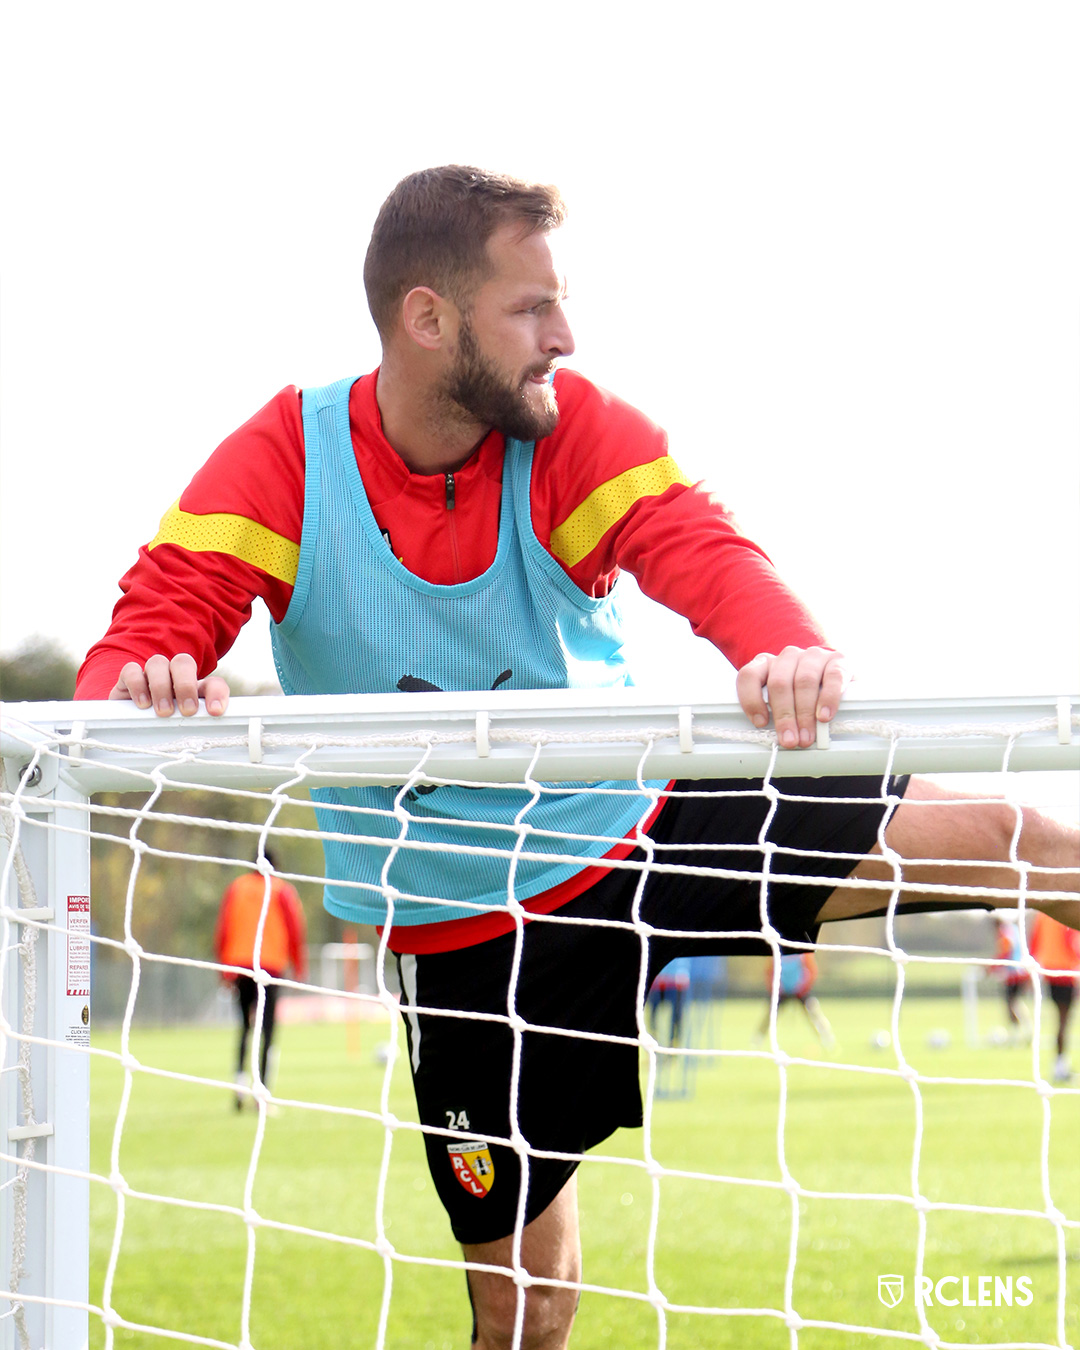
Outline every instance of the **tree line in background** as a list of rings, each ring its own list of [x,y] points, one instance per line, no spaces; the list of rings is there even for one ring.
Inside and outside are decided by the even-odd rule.
[[[34,635],[13,652],[0,655],[0,700],[11,702],[67,700],[73,698],[78,665],[62,645],[54,639]]]
[[[144,815],[148,793],[103,793],[95,795],[91,852],[92,917],[94,933],[118,943],[125,942],[129,888],[132,892],[130,935],[143,951],[213,962],[213,935],[221,898],[227,886],[255,863],[260,830],[273,806],[268,798],[215,791],[163,792]],[[286,839],[270,837],[266,844],[279,871],[320,879],[323,873],[322,847],[313,833]],[[343,925],[322,907],[320,881],[295,882],[306,915],[308,944],[315,946],[343,940]],[[127,987],[132,962],[126,951],[104,944],[95,945],[97,988]],[[285,805],[275,818],[274,827],[308,832],[316,829],[314,814],[304,795]],[[149,848],[138,861],[130,845],[133,835]],[[372,941],[373,929],[359,931],[360,940]]]

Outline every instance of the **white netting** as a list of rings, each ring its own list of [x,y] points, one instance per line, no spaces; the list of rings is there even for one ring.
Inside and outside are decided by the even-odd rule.
[[[388,929],[377,942],[374,990],[335,988],[379,1054],[361,1065],[334,1041],[324,1083],[365,1074],[374,1088],[366,1101],[321,1099],[263,1082],[253,1053],[249,1088],[226,1072],[226,1034],[201,1033],[221,1073],[192,1071],[146,1021],[141,1000],[153,979],[179,976],[211,988],[222,966],[192,950],[155,950],[144,941],[153,906],[180,907],[211,876],[218,890],[252,859],[267,883],[256,953],[266,919],[271,868],[264,853],[303,859],[280,868],[287,881],[315,888],[322,878],[311,849],[320,836],[302,801],[306,787],[357,783],[393,783],[396,830],[379,889],[391,913],[406,897],[385,882],[396,851],[433,846],[411,837],[408,793],[420,784],[522,787],[529,796],[513,824],[476,851],[510,859],[508,902],[518,943],[506,1016],[460,1012],[464,1040],[476,1020],[506,1023],[514,1033],[511,1132],[501,1143],[529,1159],[570,1156],[531,1149],[517,1125],[516,1093],[525,1023],[514,1003],[525,911],[514,893],[514,874],[532,832],[528,812],[553,778],[578,778],[584,757],[594,776],[636,779],[651,808],[661,794],[643,785],[655,778],[757,774],[772,817],[790,774],[829,771],[877,773],[888,820],[891,773],[916,768],[998,770],[981,790],[1022,796],[1017,767],[1074,769],[1078,717],[1051,702],[1048,707],[854,710],[834,724],[817,751],[780,753],[774,736],[742,728],[734,716],[651,708],[614,726],[593,709],[571,722],[475,709],[450,717],[446,698],[394,716],[414,723],[377,728],[310,725],[284,730],[252,700],[249,713],[218,724],[156,724],[127,709],[93,722],[89,705],[54,708],[26,726],[8,717],[3,748],[9,772],[2,803],[8,847],[3,892],[4,1078],[18,1080],[22,1097],[12,1118],[34,1125],[42,1112],[30,1094],[30,1052],[88,1055],[109,1076],[108,1120],[95,1117],[94,1164],[85,1173],[44,1161],[31,1136],[17,1150],[0,1140],[6,1168],[4,1222],[10,1226],[11,1284],[0,1297],[12,1345],[28,1350],[27,1309],[56,1299],[22,1284],[27,1174],[88,1180],[93,1188],[91,1345],[140,1337],[234,1348],[295,1344],[459,1345],[466,1320],[463,1269],[415,1149],[422,1132],[467,1142],[467,1126],[423,1127],[409,1114],[408,1066],[398,1035],[398,993],[388,955]],[[574,1283],[585,1299],[573,1344],[848,1346],[862,1336],[909,1340],[932,1347],[971,1343],[948,1289],[964,1289],[961,1307],[995,1309],[977,1326],[979,1344],[1067,1346],[1069,1266],[1080,1230],[1080,1176],[1063,1138],[1075,1140],[1080,1091],[1051,1080],[1043,1034],[1051,1028],[1039,967],[1027,947],[1024,920],[1035,870],[1044,897],[1054,883],[1018,855],[1021,816],[1017,809],[1010,858],[1015,884],[937,886],[948,899],[963,899],[1019,910],[1022,957],[910,948],[899,858],[883,848],[894,878],[861,885],[877,889],[888,912],[879,929],[831,943],[827,927],[818,957],[873,970],[888,1021],[873,1047],[829,1057],[795,1043],[779,1015],[779,961],[773,963],[767,1042],[661,1044],[640,1010],[645,1124],[636,1154],[604,1145],[588,1154],[580,1174],[594,1192],[595,1215],[586,1225],[585,1272],[591,1265],[589,1222],[599,1230],[635,1218],[635,1277]],[[40,834],[94,841],[103,850],[98,888],[110,886],[115,930],[93,935],[98,973],[126,990],[105,1030],[86,1048],[35,1031],[35,1011],[9,997],[15,969],[24,999],[33,1001],[33,954],[37,939],[67,941],[67,930],[54,918],[20,919],[17,910],[35,909],[22,846]],[[1014,967],[1028,972],[1034,1032],[1020,1072],[932,1072],[934,1032],[919,1029],[917,986],[954,973],[957,1009],[960,972]],[[973,1105],[952,1142],[953,1163],[966,1165],[986,1103],[1029,1101],[1022,1142],[990,1149],[985,1166],[1002,1168],[1002,1192],[1020,1192],[1004,1171],[1021,1147],[1039,1193],[1020,1202],[941,1198],[943,1168],[951,1166],[938,1123],[932,1162],[926,1163],[927,1107],[962,1088]],[[254,1129],[241,1151],[231,1134],[228,1184],[185,1177],[172,1192],[131,1178],[167,1179],[168,1158],[151,1159],[143,1150],[145,1118],[190,1100],[251,1099]],[[684,1238],[678,1218],[691,1192],[751,1198],[769,1220],[746,1222],[739,1243],[744,1254],[760,1238],[772,1269],[755,1277],[753,1259],[737,1297],[685,1297],[695,1281],[670,1252]],[[673,1062],[729,1073],[735,1095],[719,1135],[736,1135],[742,1111],[772,1074],[772,1160],[755,1175],[727,1145],[699,1164],[701,1121],[687,1126],[681,1157],[677,1112],[656,1087]],[[897,1230],[890,1263],[850,1277],[865,1282],[871,1274],[910,1273],[909,1293],[895,1310],[875,1287],[851,1289],[824,1313],[802,1272],[818,1268],[818,1217],[860,1207]],[[182,1252],[182,1238],[155,1246],[142,1220],[131,1232],[132,1206],[180,1216],[157,1227],[193,1232],[180,1213],[243,1228],[242,1260],[231,1250],[230,1279],[235,1283],[222,1314],[199,1312],[207,1270]],[[850,1102],[872,1113],[874,1093],[908,1095],[911,1125],[904,1145],[905,1186],[814,1184],[873,1156],[874,1136],[847,1137]],[[648,938],[674,935],[637,914],[646,879],[652,874],[726,876],[725,870],[667,863],[639,829],[645,863],[627,859],[613,864],[637,875],[637,900],[630,923],[548,916],[533,921],[607,925],[632,932],[641,943],[639,1005],[645,1005]],[[257,965],[256,1041],[271,983],[281,993],[281,1040],[319,1023],[327,992],[318,982],[272,977]],[[324,1165],[364,1195],[364,1222],[321,1223],[296,1192],[320,1186]],[[340,1320],[332,1320],[304,1272],[347,1251],[362,1257],[363,1286],[338,1289]],[[763,835],[760,889],[765,935],[780,956],[767,910],[770,885],[802,876],[789,850],[781,857]],[[366,1139],[367,1178],[353,1178],[348,1156],[325,1158],[322,1137],[339,1140],[342,1124]],[[530,1285],[561,1283],[529,1276],[521,1266],[519,1205],[512,1277],[518,1287],[518,1333]],[[1034,1276],[1035,1309],[1029,1321],[1015,1319],[1012,1277]],[[983,1286],[959,1282],[1009,1272],[1010,1300],[981,1304]],[[100,796],[63,802],[44,791],[59,777]],[[815,1117],[806,1104],[817,1093],[826,1139],[818,1156],[806,1153]],[[706,1221],[692,1241],[707,1268],[725,1247],[709,1253],[717,1236]],[[280,1299],[301,1310],[306,1342],[287,1329]],[[911,1299],[929,1275],[932,1285],[956,1275],[925,1307]],[[1017,1236],[981,1247],[978,1232],[1017,1225]],[[221,1133],[235,1122],[203,1113],[197,1129]],[[172,1293],[149,1293],[139,1262]],[[612,1186],[621,1191],[617,1215],[604,1211]],[[647,1219],[630,1213],[638,1195],[647,1197]],[[619,1257],[604,1255],[603,1268],[618,1272]],[[439,1282],[439,1272],[458,1272],[458,1284]],[[95,1016],[101,1016],[102,983],[95,985]],[[740,1004],[728,1001],[723,1017],[735,1020]],[[895,1135],[880,1135],[898,1162]],[[275,1191],[265,1177],[293,1178]],[[596,1033],[559,1034],[620,1042]],[[360,953],[353,933],[342,950]]]

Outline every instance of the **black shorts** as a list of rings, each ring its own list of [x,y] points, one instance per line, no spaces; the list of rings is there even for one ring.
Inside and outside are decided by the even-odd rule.
[[[772,802],[752,780],[678,782],[650,830],[654,865],[710,869],[707,877],[651,869],[638,896],[641,870],[617,868],[551,916],[537,916],[523,928],[518,978],[512,980],[519,935],[510,933],[458,951],[398,957],[412,1070],[431,1174],[459,1242],[480,1244],[513,1232],[524,1192],[523,1221],[528,1223],[546,1209],[589,1150],[622,1126],[641,1125],[638,1010],[653,977],[675,957],[716,954],[768,955],[773,949],[762,934],[762,902],[780,943],[813,944],[818,936],[817,914],[830,894],[829,879],[843,879],[876,841],[885,806],[880,778],[782,779],[782,798],[764,838],[774,846],[769,871],[823,880],[762,885],[763,851],[758,842]],[[635,913],[658,934],[632,929]],[[892,795],[903,796],[906,778],[891,783]],[[645,860],[639,848],[630,859]]]
[[[258,986],[253,976],[238,974],[234,981],[243,1022],[250,1029],[254,1022],[258,996]],[[265,984],[263,1023],[263,1034],[269,1040],[274,1026],[278,986],[272,983]],[[278,978],[277,972],[273,972],[274,978]]]
[[[1071,980],[1047,980],[1049,997],[1064,1017],[1071,1008],[1076,995],[1076,983]]]

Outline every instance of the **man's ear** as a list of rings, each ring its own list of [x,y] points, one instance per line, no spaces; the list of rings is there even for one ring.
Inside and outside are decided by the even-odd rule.
[[[418,286],[409,291],[403,300],[402,311],[403,325],[407,336],[424,350],[435,352],[443,347],[451,334],[456,310],[453,304],[428,287]]]

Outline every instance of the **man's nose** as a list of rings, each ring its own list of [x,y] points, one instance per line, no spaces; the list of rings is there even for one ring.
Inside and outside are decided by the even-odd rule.
[[[557,306],[551,312],[551,324],[544,336],[544,351],[553,356],[568,356],[574,352],[575,345],[571,330],[565,314],[561,306]]]

